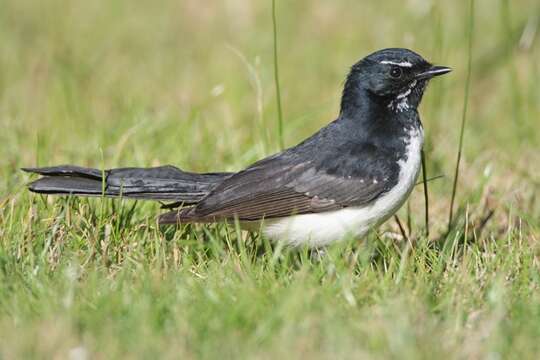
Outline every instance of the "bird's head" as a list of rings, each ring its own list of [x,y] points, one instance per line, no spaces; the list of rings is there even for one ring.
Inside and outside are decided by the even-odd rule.
[[[408,49],[392,48],[378,51],[371,54],[361,60],[353,66],[346,80],[342,102],[342,111],[344,106],[353,106],[358,100],[354,98],[360,94],[365,94],[380,103],[385,104],[391,111],[401,112],[416,108],[419,104],[428,81],[433,77],[445,74],[451,71],[449,67],[432,65],[418,54]]]

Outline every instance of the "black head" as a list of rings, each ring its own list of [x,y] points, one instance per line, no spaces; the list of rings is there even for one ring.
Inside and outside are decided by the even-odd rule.
[[[447,67],[433,65],[411,50],[398,48],[391,48],[378,51],[373,53],[361,60],[352,67],[346,81],[342,101],[342,111],[360,104],[356,96],[367,96],[378,103],[383,104],[389,109],[396,112],[401,112],[417,108],[419,104],[428,81],[436,76],[448,73],[452,70]]]

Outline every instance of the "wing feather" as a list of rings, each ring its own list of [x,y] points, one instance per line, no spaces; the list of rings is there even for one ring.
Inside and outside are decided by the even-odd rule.
[[[390,190],[397,182],[399,174],[399,166],[396,159],[397,154],[387,150],[377,143],[368,141],[350,142],[341,143],[338,148],[333,148],[334,141],[324,146],[316,146],[318,142],[308,141],[297,146],[305,148],[293,148],[260,161],[226,179],[194,207],[163,215],[164,222],[182,221],[195,222],[209,222],[222,219],[257,220],[265,218],[277,218],[297,214],[316,213],[335,210],[352,206],[364,206],[371,203],[384,193]]]

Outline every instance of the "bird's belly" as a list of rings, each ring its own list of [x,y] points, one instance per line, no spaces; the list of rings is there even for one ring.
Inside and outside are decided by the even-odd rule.
[[[265,220],[261,227],[263,234],[273,240],[283,242],[292,246],[306,245],[313,247],[319,247],[327,245],[333,242],[351,238],[359,238],[366,234],[370,229],[381,224],[394,214],[405,202],[415,185],[421,165],[421,150],[423,143],[423,131],[419,129],[411,132],[407,140],[406,155],[399,163],[400,167],[399,179],[396,185],[389,191],[382,195],[369,205],[361,207],[350,207],[327,212],[297,215],[283,218]]]
[[[294,246],[307,245],[311,247],[321,247],[331,243],[349,238],[358,238],[364,235],[374,224],[377,220],[373,216],[368,207],[362,208],[346,208],[329,212],[309,214],[295,215],[284,218],[266,220],[262,225],[262,231],[265,236],[273,240]]]

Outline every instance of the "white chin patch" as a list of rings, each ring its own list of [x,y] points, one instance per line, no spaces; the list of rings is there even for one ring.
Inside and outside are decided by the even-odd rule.
[[[402,112],[407,110],[410,108],[409,101],[409,96],[414,88],[417,84],[417,80],[413,80],[409,85],[406,90],[401,93],[400,93],[388,104],[388,108],[396,112]]]

